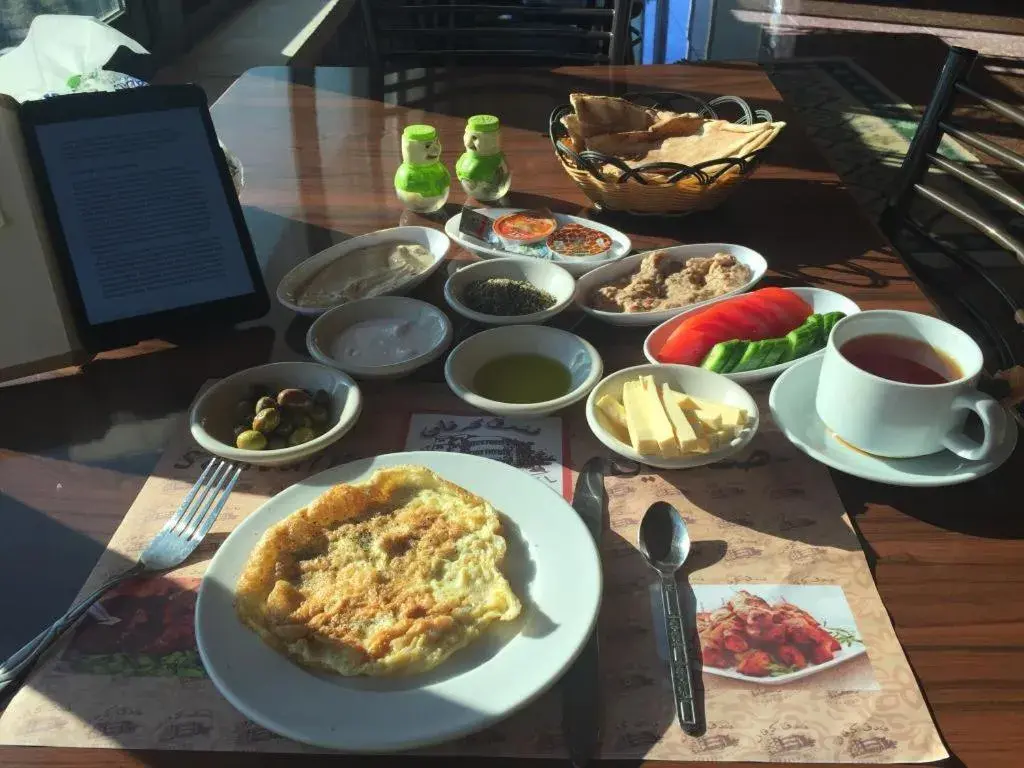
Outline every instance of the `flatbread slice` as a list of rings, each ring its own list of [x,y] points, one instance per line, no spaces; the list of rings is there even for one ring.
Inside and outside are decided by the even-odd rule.
[[[656,111],[635,104],[620,98],[573,93],[569,98],[578,118],[581,134],[586,139],[598,135],[630,131],[644,131],[656,120]]]

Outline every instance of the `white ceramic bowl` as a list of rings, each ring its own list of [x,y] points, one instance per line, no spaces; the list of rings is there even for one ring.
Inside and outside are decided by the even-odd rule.
[[[541,323],[555,316],[572,302],[575,289],[575,280],[569,272],[555,263],[527,258],[508,258],[477,262],[463,268],[449,277],[444,286],[445,299],[455,312],[475,322],[493,325],[504,325]],[[506,278],[528,282],[537,288],[545,291],[555,298],[555,304],[545,310],[525,315],[493,315],[476,312],[462,303],[461,298],[466,287],[473,282],[491,278]]]
[[[656,249],[670,254],[673,260],[682,264],[694,257],[710,257],[717,253],[727,253],[732,255],[741,263],[749,267],[752,273],[751,278],[743,285],[719,297],[680,308],[643,312],[626,313],[598,310],[589,304],[590,297],[597,288],[612,282],[637,270],[641,262],[651,251],[635,254],[587,273],[577,281],[576,302],[583,311],[596,318],[614,325],[631,326],[654,326],[680,313],[698,308],[751,289],[762,279],[767,269],[767,262],[760,254],[745,246],[723,243],[705,243]]]
[[[452,391],[465,402],[483,411],[502,416],[533,417],[548,415],[584,398],[600,379],[603,371],[603,363],[597,350],[587,341],[567,331],[540,325],[519,325],[494,328],[471,336],[453,349],[445,364],[445,378]],[[536,403],[522,404],[506,403],[485,398],[473,392],[473,379],[480,367],[494,359],[515,354],[538,354],[561,362],[571,373],[571,390],[560,398]]]
[[[293,463],[319,452],[341,438],[355,425],[362,408],[361,392],[355,382],[343,372],[317,363],[297,361],[273,363],[242,370],[215,383],[193,404],[189,416],[190,430],[193,437],[204,450],[225,459],[257,465],[272,466]],[[255,384],[273,391],[293,387],[313,392],[319,389],[327,390],[332,399],[330,414],[333,426],[320,436],[304,444],[280,449],[259,451],[240,449],[225,440],[231,440],[236,405]]]
[[[384,243],[401,241],[417,243],[429,250],[433,260],[427,269],[411,277],[385,294],[404,294],[421,284],[441,265],[452,243],[445,233],[431,228],[418,226],[401,226],[354,237],[323,250],[300,263],[285,275],[278,285],[276,293],[279,302],[296,313],[309,316],[318,316],[333,307],[302,307],[295,303],[297,291],[314,275],[330,263],[357,249]]]
[[[412,298],[393,296],[382,296],[348,302],[325,312],[311,325],[306,336],[307,349],[312,357],[322,363],[344,371],[354,377],[364,379],[402,377],[435,360],[450,346],[453,333],[451,323],[446,315],[431,304]],[[347,328],[359,322],[376,319],[392,319],[424,322],[428,323],[436,339],[435,343],[416,356],[407,360],[384,365],[363,365],[335,358],[331,353],[332,341]]]
[[[759,426],[759,414],[756,402],[743,387],[719,374],[696,367],[677,365],[641,365],[620,370],[603,379],[591,392],[586,404],[586,415],[591,431],[605,446],[620,456],[658,468],[679,469],[703,466],[728,458],[744,448],[752,440]],[[667,459],[643,455],[634,450],[631,445],[622,442],[602,426],[597,417],[596,401],[607,393],[621,402],[625,381],[634,380],[644,375],[651,375],[658,386],[665,382],[678,391],[715,402],[745,409],[748,414],[748,424],[730,444],[708,454]]]
[[[836,311],[841,311],[848,315],[860,312],[859,306],[844,295],[824,289],[809,287],[794,287],[788,289],[799,296],[811,305],[813,312],[821,314]],[[688,309],[663,323],[650,332],[644,343],[644,354],[647,360],[654,364],[660,364],[654,351],[660,348],[680,323],[694,311]],[[773,366],[749,371],[721,374],[728,378],[740,382],[753,382],[773,378],[800,361],[823,353],[823,349],[809,355]]]

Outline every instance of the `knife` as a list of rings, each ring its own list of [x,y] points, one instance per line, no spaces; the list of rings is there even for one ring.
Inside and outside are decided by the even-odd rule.
[[[589,762],[596,751],[600,736],[599,656],[596,626],[585,646],[562,680],[562,699],[563,703],[562,730],[572,764],[577,768],[581,768]],[[604,487],[604,459],[596,457],[587,461],[579,475],[575,486],[572,505],[587,526],[599,551],[603,525],[603,511],[606,497]]]

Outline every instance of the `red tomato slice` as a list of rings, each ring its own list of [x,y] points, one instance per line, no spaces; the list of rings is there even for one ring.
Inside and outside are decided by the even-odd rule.
[[[777,315],[785,327],[778,329],[777,335],[783,335],[803,323],[812,312],[811,306],[797,295],[785,289],[772,287],[759,290],[753,294],[764,300]]]
[[[703,360],[704,334],[693,334],[685,324],[677,328],[667,340],[656,356],[660,362],[667,363],[691,365],[697,365]]]
[[[721,341],[737,338],[734,324],[718,309],[719,305],[712,305],[698,314],[686,317],[668,338],[656,356],[663,362],[691,365],[700,365],[709,350],[717,343]]]
[[[748,338],[742,335],[737,335],[735,325],[730,321],[723,317],[716,317],[708,316],[696,320],[690,327],[690,333],[697,334],[702,334],[713,340],[712,345],[720,341],[738,338]]]
[[[766,315],[760,311],[751,296],[740,296],[721,303],[716,319],[726,322],[731,327],[729,339],[738,339],[757,340],[768,337],[764,334],[770,334],[774,323],[773,315]]]
[[[771,299],[763,296],[751,294],[745,303],[744,310],[748,315],[759,318],[761,325],[759,338],[771,338],[783,335],[789,331],[790,313],[784,310],[782,306]]]

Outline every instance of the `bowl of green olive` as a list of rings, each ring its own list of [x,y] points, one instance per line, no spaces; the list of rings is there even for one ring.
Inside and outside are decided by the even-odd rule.
[[[242,370],[215,383],[196,400],[190,412],[190,430],[197,443],[206,450],[225,459],[259,465],[281,465],[297,462],[322,450],[344,436],[354,425],[361,411],[362,397],[357,384],[345,373],[321,364],[309,362],[281,362]]]

